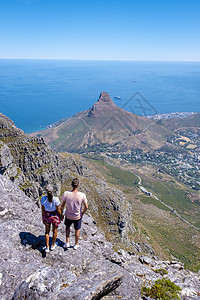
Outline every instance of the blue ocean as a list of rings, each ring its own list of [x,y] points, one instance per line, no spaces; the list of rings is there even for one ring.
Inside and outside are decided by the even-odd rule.
[[[51,124],[61,119],[70,117],[79,112],[89,108],[98,100],[99,94],[103,91],[108,92],[115,103],[119,106],[127,110],[140,115],[151,115],[157,113],[184,112],[200,112],[200,62],[161,62],[87,61],[53,60],[0,60],[0,111],[14,121],[17,127],[21,128],[27,133],[33,132],[42,129]]]

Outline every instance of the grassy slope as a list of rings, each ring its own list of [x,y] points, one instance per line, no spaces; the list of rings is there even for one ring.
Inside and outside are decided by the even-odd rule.
[[[104,169],[105,171],[104,176],[106,176],[106,181],[113,184],[117,184],[126,186],[131,187],[136,185],[138,181],[138,178],[133,174],[127,171],[125,171],[110,165],[103,161],[99,160],[94,160],[95,163],[102,167],[102,171],[100,167],[101,173]]]
[[[135,234],[135,242],[146,242],[151,243],[158,256],[164,259],[167,259],[173,256],[183,261],[186,267],[195,271],[200,268],[199,255],[200,257],[200,233],[182,221],[160,202],[153,198],[145,196],[137,187],[138,178],[131,173],[109,165],[104,162],[96,160],[89,161],[95,166],[96,170],[102,174],[107,182],[125,192],[128,201],[132,204],[133,210],[133,220],[134,224],[138,229]],[[189,201],[187,196],[188,190],[183,185],[182,189],[174,180],[174,184],[169,177],[164,176],[158,181],[147,176],[139,175],[144,178],[142,184],[165,202],[171,205],[186,219],[197,226],[199,225],[199,205],[196,204]]]
[[[164,183],[164,185],[162,181],[153,181],[146,179],[142,181],[142,185],[152,192],[160,199],[165,203],[171,206],[172,207],[185,218],[194,225],[200,228],[200,220],[199,216],[200,212],[200,205],[194,202],[195,203],[192,202],[188,199],[189,189],[183,186],[182,188],[176,185],[178,184],[171,182]]]

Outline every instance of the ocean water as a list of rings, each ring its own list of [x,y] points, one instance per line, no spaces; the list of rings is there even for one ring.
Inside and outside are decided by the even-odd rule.
[[[184,112],[200,112],[200,62],[137,62],[107,61],[85,61],[51,60],[0,60],[0,112],[6,115],[14,121],[16,125],[28,133],[42,129],[58,120],[72,116],[80,111],[88,109],[98,100],[99,94],[103,91],[108,92],[117,105],[127,110],[140,115],[151,115],[157,113]]]

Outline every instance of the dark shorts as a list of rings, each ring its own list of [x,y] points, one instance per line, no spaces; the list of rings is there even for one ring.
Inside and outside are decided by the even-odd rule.
[[[65,223],[66,227],[70,227],[72,224],[73,222],[74,224],[74,228],[75,230],[79,230],[81,227],[82,218],[81,218],[78,220],[70,220],[65,217]]]

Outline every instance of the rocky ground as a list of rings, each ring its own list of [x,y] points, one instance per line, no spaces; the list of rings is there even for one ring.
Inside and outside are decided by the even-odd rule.
[[[120,249],[116,252],[113,251],[112,244],[106,240],[104,234],[97,229],[94,219],[89,216],[84,216],[80,242],[80,247],[75,251],[72,247],[65,251],[63,247],[65,241],[64,226],[63,222],[59,227],[58,240],[58,247],[46,255],[42,249],[44,245],[44,227],[41,221],[41,211],[33,201],[29,198],[12,182],[7,178],[0,175],[0,237],[1,241],[0,254],[1,267],[0,276],[0,296],[1,300],[14,299],[75,299],[79,300],[84,299],[134,299],[141,299],[141,284],[152,282],[164,275],[154,272],[161,268],[165,269],[168,273],[165,277],[169,278],[182,288],[181,299],[200,299],[198,293],[200,290],[200,272],[196,274],[184,269],[181,263],[175,261],[173,262],[160,261],[157,257],[151,256],[141,256],[135,253],[125,251]],[[72,232],[71,244],[73,245],[74,237]]]

